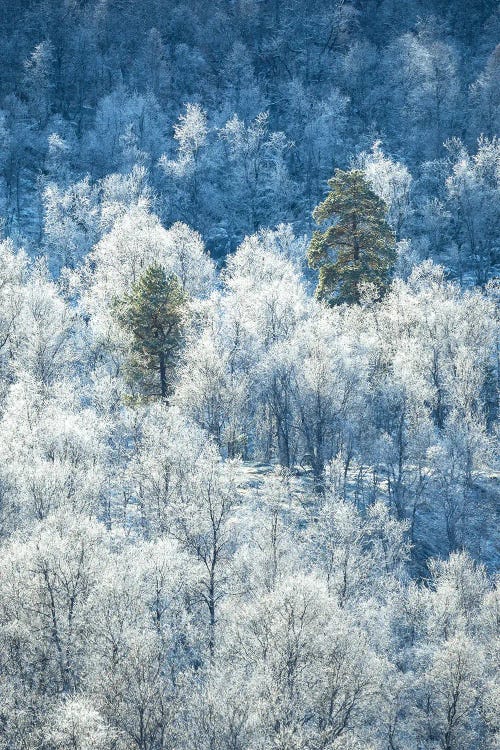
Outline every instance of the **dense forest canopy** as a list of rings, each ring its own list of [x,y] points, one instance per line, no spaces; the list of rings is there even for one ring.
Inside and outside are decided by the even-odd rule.
[[[499,458],[500,312],[500,7],[490,0],[3,0],[0,8],[0,750],[498,750],[500,740]]]
[[[461,278],[466,273],[482,284],[498,261],[498,189],[499,49],[500,15],[495,1],[451,2],[432,0],[316,0],[226,0],[181,2],[160,0],[12,1],[2,4],[0,92],[1,204],[5,234],[22,238],[36,255],[42,248],[56,269],[81,259],[103,228],[96,215],[102,204],[125,192],[136,201],[139,191],[166,226],[182,220],[201,233],[212,255],[220,258],[257,229],[290,221],[299,233],[312,230],[311,214],[335,169],[368,161],[392,210],[399,237],[410,238],[420,258],[437,258]],[[136,180],[126,188],[118,182],[135,169]]]

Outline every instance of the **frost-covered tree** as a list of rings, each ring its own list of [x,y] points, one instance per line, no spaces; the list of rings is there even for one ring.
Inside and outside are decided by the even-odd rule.
[[[366,178],[372,189],[384,202],[387,208],[387,220],[394,232],[397,240],[401,240],[402,230],[410,212],[410,196],[412,177],[405,165],[393,161],[383,153],[380,142],[374,142],[370,153],[363,152],[358,158],[359,165],[363,170]]]
[[[237,223],[240,231],[248,229],[253,232],[265,224],[269,205],[273,205],[277,221],[284,221],[288,218],[290,205],[293,199],[294,185],[288,173],[285,159],[286,153],[292,145],[284,133],[271,131],[269,121],[269,113],[263,112],[247,125],[235,114],[219,132],[219,137],[225,146],[228,162],[228,173],[221,175],[225,188],[223,192],[227,209]]]
[[[497,750],[499,744],[497,526],[499,338],[498,294],[498,12],[493,1],[400,0],[142,1],[11,0],[0,4],[0,533],[0,750]],[[327,303],[314,297],[316,274],[307,267],[307,248]],[[320,201],[314,216],[324,225],[312,236],[311,210]]]
[[[451,238],[456,248],[459,274],[472,270],[477,284],[485,284],[500,260],[498,237],[500,218],[498,209],[499,181],[500,144],[497,138],[491,140],[481,139],[478,143],[477,152],[471,157],[460,142],[449,144],[454,156],[450,174],[446,181],[446,188],[451,220],[450,225]]]
[[[51,267],[56,273],[64,267],[74,268],[77,263],[81,262],[98,238],[98,231],[99,211],[97,203],[96,189],[92,187],[88,178],[61,189],[54,183],[49,183],[46,187],[43,194],[44,216],[44,242]]]

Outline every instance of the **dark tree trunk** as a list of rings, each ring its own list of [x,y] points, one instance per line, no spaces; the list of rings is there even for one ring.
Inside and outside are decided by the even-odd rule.
[[[161,394],[162,398],[166,398],[167,394],[167,388],[166,365],[164,353],[160,353],[159,358],[160,377],[161,387]]]

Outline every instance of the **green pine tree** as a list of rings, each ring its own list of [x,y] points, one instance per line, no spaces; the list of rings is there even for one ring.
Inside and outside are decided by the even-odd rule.
[[[365,281],[375,285],[380,296],[386,290],[396,258],[395,237],[386,220],[386,204],[372,191],[361,170],[343,171],[338,169],[328,183],[330,191],[326,198],[312,213],[316,223],[331,222],[324,231],[315,231],[308,249],[308,262],[312,268],[319,269],[318,298],[327,300],[330,304],[357,303],[360,299],[360,287]]]
[[[168,373],[175,363],[182,343],[187,298],[177,277],[173,275],[167,277],[163,268],[159,263],[152,263],[134,285],[129,293],[115,303],[115,310],[119,323],[133,335],[131,369],[135,376],[138,372],[143,375],[156,374],[159,382],[161,396],[165,398],[169,391]]]

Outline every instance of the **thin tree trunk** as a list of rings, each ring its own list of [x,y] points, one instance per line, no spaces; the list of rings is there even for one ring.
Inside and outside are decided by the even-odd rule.
[[[165,357],[163,353],[160,353],[159,358],[160,377],[161,387],[161,394],[162,398],[166,398],[167,394],[167,385],[166,368]]]

